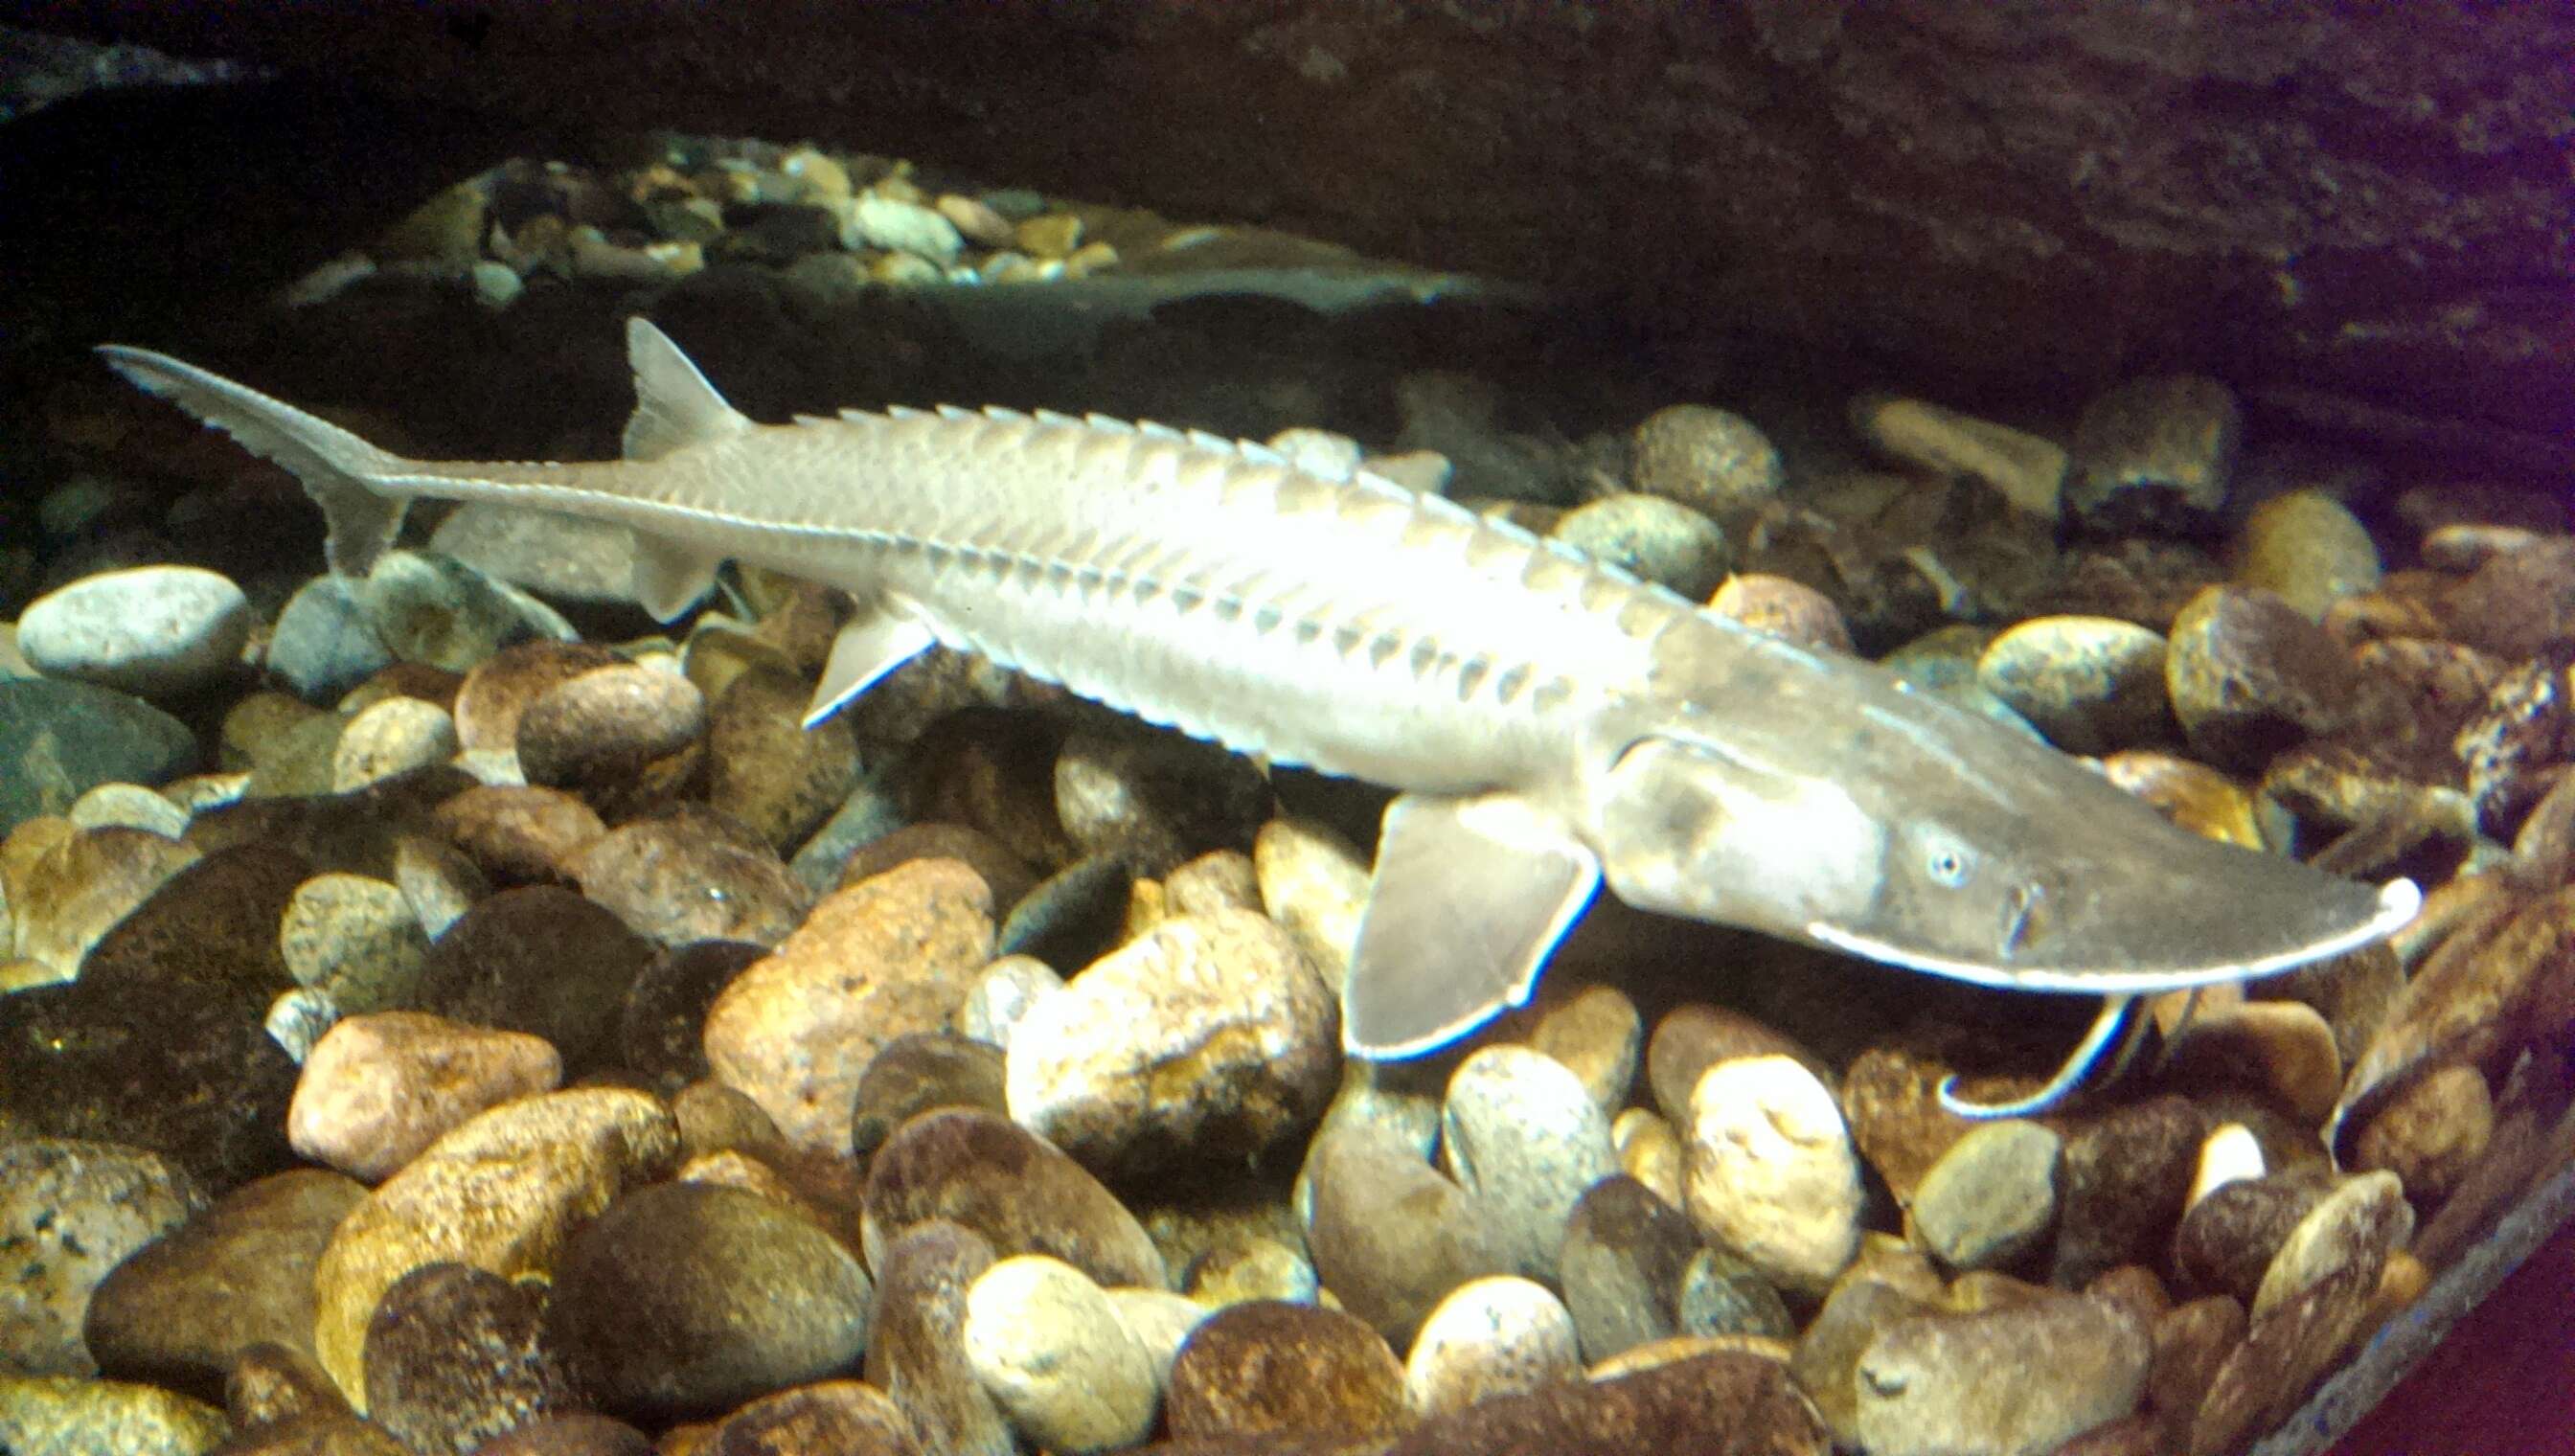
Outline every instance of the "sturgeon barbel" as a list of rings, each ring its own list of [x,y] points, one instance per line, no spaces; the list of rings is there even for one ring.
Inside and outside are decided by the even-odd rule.
[[[627,328],[638,399],[618,462],[434,462],[406,459],[247,387],[145,349],[101,347],[114,369],[294,473],[326,513],[332,569],[362,575],[392,542],[410,499],[486,501],[604,520],[637,534],[636,597],[665,622],[689,610],[728,557],[848,591],[857,609],[837,638],[807,719],[815,723],[936,642],[964,650],[1141,717],[1270,760],[1372,780],[1394,788],[1342,995],[1344,1045],[1363,1058],[1408,1057],[1446,1044],[1529,995],[1548,956],[1602,883],[1632,906],[1765,932],[1902,967],[1994,986],[2127,997],[2274,972],[2361,946],[2409,920],[2421,897],[2406,879],[2374,887],[2189,833],[2067,756],[1908,686],[1878,667],[1768,638],[1553,542],[1358,470],[1341,474],[1205,434],[1040,412],[891,409],[761,426],[732,408],[667,337],[640,317]],[[2071,1085],[2107,1034],[2096,1036],[2028,1110]]]

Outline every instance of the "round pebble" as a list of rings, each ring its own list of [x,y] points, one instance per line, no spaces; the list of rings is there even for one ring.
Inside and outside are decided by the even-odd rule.
[[[365,709],[342,728],[332,749],[331,790],[343,793],[413,769],[447,761],[459,750],[454,723],[448,712],[435,704],[408,697],[389,697]]]
[[[989,1393],[1026,1439],[1055,1451],[1086,1452],[1133,1444],[1152,1427],[1159,1393],[1152,1355],[1128,1329],[1101,1288],[1070,1264],[1042,1255],[1022,1255],[1000,1260],[975,1279],[967,1294],[962,1340],[965,1357]]]
[[[2045,438],[1917,400],[1873,394],[1854,401],[1850,414],[1855,429],[1880,451],[1939,476],[1960,476],[1986,483],[2018,509],[2048,522],[2056,519],[2070,458],[2064,448]]]
[[[1356,1119],[1326,1126],[1309,1148],[1305,1166],[1310,1211],[1307,1240],[1317,1274],[1341,1304],[1395,1344],[1406,1344],[1422,1318],[1453,1287],[1477,1276],[1515,1271],[1517,1263],[1512,1244],[1480,1201],[1421,1161],[1414,1148],[1393,1135]]]
[[[1474,1050],[1451,1074],[1441,1112],[1441,1159],[1451,1178],[1480,1204],[1518,1272],[1553,1281],[1567,1221],[1586,1189],[1618,1171],[1605,1113],[1574,1074],[1561,1063],[1531,1048],[1498,1043]]]
[[[2052,1227],[2056,1209],[2055,1174],[2063,1142],[2056,1133],[2031,1121],[2009,1119],[1985,1124],[1958,1140],[1931,1168],[1914,1192],[1911,1208],[1912,1224],[1923,1247],[1954,1269],[1986,1269],[2012,1265],[2031,1252]]]
[[[1414,1415],[1430,1416],[1464,1408],[1491,1397],[1519,1393],[1580,1378],[1582,1365],[1573,1322],[1564,1305],[1542,1285],[1512,1275],[1476,1279],[1452,1291],[1427,1317],[1412,1344],[1404,1364],[1405,1398]]]
[[[1637,426],[1631,439],[1633,480],[1636,490],[1719,518],[1758,507],[1779,495],[1784,473],[1778,452],[1754,424],[1727,411],[1700,405],[1674,405],[1656,411]]]
[[[1724,579],[1732,564],[1732,552],[1721,527],[1691,508],[1656,496],[1629,494],[1602,498],[1568,512],[1550,532],[1553,538],[1601,562],[1694,600],[1705,600]]]
[[[1019,1023],[1043,997],[1064,987],[1064,978],[1043,961],[1028,955],[1006,955],[993,961],[975,976],[953,1019],[956,1030],[963,1035],[1007,1050]]]
[[[628,663],[593,669],[551,688],[527,706],[518,723],[515,747],[530,783],[611,791],[628,784],[662,760],[694,744],[707,728],[708,709],[704,695],[684,677]]]
[[[335,574],[325,573],[308,582],[289,599],[273,627],[264,662],[265,669],[299,698],[312,703],[333,702],[390,666],[396,660],[377,637],[364,612],[353,583]]]
[[[1718,616],[1749,629],[1811,650],[1849,655],[1856,651],[1839,608],[1825,594],[1792,579],[1761,573],[1729,575],[1708,601],[1708,608]]]
[[[1786,1290],[1819,1294],[1858,1251],[1862,1197],[1858,1160],[1831,1092],[1796,1060],[1775,1054],[1722,1061],[1701,1075],[1692,1093],[1687,1131],[1687,1213],[1706,1238],[1740,1256]]]
[[[2169,717],[2165,686],[2165,642],[2159,635],[2128,622],[2098,617],[2044,617],[2018,624],[1992,641],[1977,664],[1978,683],[2037,727],[2056,745],[2069,752],[2092,754],[2165,738]]]
[[[411,1004],[419,993],[429,941],[399,886],[370,876],[333,872],[314,876],[298,886],[279,927],[279,946],[288,970],[299,984],[321,993],[343,1014],[360,1014]]]
[[[552,1046],[534,1036],[464,1024],[421,1013],[397,1011],[346,1017],[322,1036],[305,1061],[287,1117],[288,1138],[299,1154],[371,1183],[390,1176],[447,1132],[474,1116],[505,1101],[550,1090],[560,1082],[562,1062]]]
[[[2342,502],[2322,491],[2299,490],[2271,498],[2255,509],[2243,524],[2235,545],[2236,579],[2244,585],[2273,591],[2305,616],[2320,621],[2335,601],[2375,590],[2382,577],[2379,552],[2368,531]]]
[[[1207,1317],[1184,1346],[1171,1372],[1165,1419],[1174,1438],[1250,1438],[1315,1430],[1363,1433],[1399,1427],[1405,1417],[1404,1371],[1383,1339],[1351,1315],[1310,1305],[1260,1301],[1235,1305]]]
[[[928,1219],[947,1219],[981,1234],[1002,1256],[1042,1252],[1072,1264],[1101,1284],[1170,1287],[1163,1257],[1134,1215],[1103,1184],[1061,1151],[1006,1118],[970,1108],[947,1107],[920,1114],[897,1128],[871,1162],[861,1219],[862,1238],[872,1264],[882,1263],[883,1251],[910,1226]]]
[[[41,597],[27,606],[18,621],[17,650],[40,674],[84,682],[147,699],[180,698],[237,672],[257,618],[240,589],[222,575],[194,567],[150,566],[89,576]]]
[[[178,1228],[207,1203],[196,1179],[158,1153],[112,1143],[50,1138],[29,1138],[0,1144],[0,1246],[9,1250],[11,1295],[0,1307],[0,1343],[11,1370],[19,1374],[90,1375],[98,1369],[82,1339],[82,1323],[101,1280],[123,1260]]]
[[[868,1065],[859,1084],[853,1111],[853,1155],[864,1158],[874,1153],[894,1129],[917,1114],[942,1106],[967,1106],[997,1114],[1006,1113],[1005,1066],[1001,1051],[993,1045],[946,1032],[908,1034],[888,1043]]]

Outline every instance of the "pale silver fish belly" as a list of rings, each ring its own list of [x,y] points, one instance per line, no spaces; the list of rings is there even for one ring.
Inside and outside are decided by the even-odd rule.
[[[491,499],[567,507],[807,578],[886,598],[942,641],[1134,714],[1269,759],[1435,793],[1470,792],[1562,771],[1576,725],[1604,696],[1644,680],[1654,633],[1696,611],[1684,601],[1523,531],[1367,475],[1335,480],[1297,468],[1261,449],[1148,426],[1001,411],[864,414],[755,429],[650,462],[542,467],[491,475]],[[449,497],[473,483],[435,466],[438,477],[396,476],[388,485]]]

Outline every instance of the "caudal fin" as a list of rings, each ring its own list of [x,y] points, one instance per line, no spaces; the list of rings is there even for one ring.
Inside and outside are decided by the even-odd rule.
[[[403,459],[369,444],[354,434],[240,384],[156,352],[127,346],[103,345],[96,349],[109,366],[144,391],[167,400],[238,441],[244,448],[291,471],[324,512],[328,533],[327,555],[332,571],[344,576],[365,576],[399,531],[406,502],[381,496],[366,484],[365,477],[393,473]]]

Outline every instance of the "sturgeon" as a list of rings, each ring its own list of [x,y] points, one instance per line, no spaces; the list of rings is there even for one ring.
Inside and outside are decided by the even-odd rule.
[[[2403,878],[2376,888],[2185,831],[2076,761],[1855,660],[1812,652],[1747,629],[1554,542],[1365,472],[1329,472],[1257,446],[1148,424],[992,409],[891,409],[761,426],[734,409],[660,330],[636,317],[626,331],[638,398],[618,462],[436,462],[407,459],[256,391],[153,351],[102,345],[117,372],[296,474],[327,517],[330,568],[363,575],[392,543],[410,499],[488,501],[600,519],[636,532],[635,596],[664,622],[686,613],[728,558],[847,590],[857,605],[835,641],[806,721],[818,722],[935,642],[976,654],[1150,721],[1266,758],[1393,787],[1342,993],[1343,1044],[1363,1059],[1423,1054],[1527,999],[1548,956],[1602,884],[1635,907],[1735,926],[1989,987],[2099,994],[2106,1008],[2072,1061],[2038,1094],[2004,1105],[1952,1104],[1991,1115],[2041,1108],[2079,1084],[2144,994],[2272,973],[2359,947],[2407,922],[2421,897]]]

